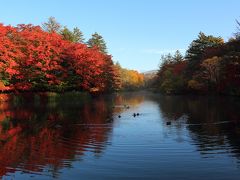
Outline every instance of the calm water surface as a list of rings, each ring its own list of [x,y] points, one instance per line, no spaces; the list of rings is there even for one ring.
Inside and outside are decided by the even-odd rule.
[[[0,108],[0,178],[5,179],[75,179],[164,179],[240,179],[240,98],[231,98],[172,96],[160,96],[153,93],[128,93],[98,97],[92,100],[81,100],[77,98],[61,101],[52,101],[48,102],[44,100],[21,102],[1,103]],[[140,113],[135,118],[132,113]],[[168,126],[167,122],[172,122]]]

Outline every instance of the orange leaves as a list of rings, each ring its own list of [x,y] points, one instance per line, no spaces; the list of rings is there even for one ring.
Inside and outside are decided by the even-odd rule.
[[[134,70],[130,70],[119,67],[120,72],[121,76],[121,84],[124,89],[136,89],[142,87],[143,87],[144,83],[144,78],[143,74],[139,73],[139,72]]]

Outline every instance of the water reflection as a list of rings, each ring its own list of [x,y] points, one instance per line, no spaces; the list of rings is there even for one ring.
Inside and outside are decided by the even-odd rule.
[[[100,175],[106,179],[112,179],[116,178],[125,179],[130,177],[140,179],[176,179],[187,178],[202,179],[201,173],[212,175],[212,179],[218,179],[227,174],[229,179],[236,179],[240,174],[235,168],[240,161],[240,100],[236,98],[169,96],[160,96],[156,94],[144,93],[126,93],[102,96],[92,99],[66,95],[61,97],[49,98],[42,95],[26,94],[19,97],[7,97],[8,101],[0,104],[0,177],[20,177],[24,179],[36,174],[40,178],[68,178],[69,174],[65,170],[70,171],[73,178],[78,179],[81,175],[82,179],[99,179]],[[232,159],[237,160],[236,164],[228,164]],[[218,170],[228,167],[228,171],[217,172]],[[140,113],[139,117],[133,117],[132,113]],[[23,176],[18,173],[23,173],[30,176]],[[166,125],[170,120],[172,125]]]
[[[240,157],[240,110],[239,112],[240,104],[240,99],[235,97],[197,97],[175,96],[162,96],[158,98],[159,108],[163,117],[163,120],[168,121],[172,121],[175,126],[179,128],[185,128],[189,131],[192,142],[205,157],[214,157],[213,154],[217,154],[226,153],[232,156]]]
[[[0,147],[0,177],[10,172],[13,172],[17,170],[38,173],[45,173],[56,177],[59,169],[63,167],[71,166],[71,162],[81,158],[85,151],[91,152],[97,157],[104,149],[106,145],[108,137],[111,132],[112,121],[111,119],[113,110],[107,104],[104,98],[99,98],[95,101],[88,102],[84,104],[79,104],[77,100],[70,102],[72,103],[55,102],[49,102],[43,101],[37,104],[33,101],[25,100],[21,103],[7,102],[1,104],[1,111],[0,120],[1,124],[0,129],[0,138],[1,142]],[[48,166],[48,173],[44,172],[46,166]]]
[[[67,100],[63,98],[54,99],[52,100],[45,96],[40,95],[37,100],[34,94],[24,94],[17,97],[8,96],[8,101],[0,104],[0,177],[16,171],[22,171],[35,174],[42,174],[49,176],[58,177],[58,170],[64,167],[71,167],[71,162],[81,159],[85,152],[91,152],[95,157],[100,156],[105,147],[108,143],[108,139],[111,135],[113,119],[115,115],[112,113],[118,114],[124,111],[123,105],[127,104],[133,107],[140,103],[145,98],[141,95],[129,99],[127,95],[120,95],[99,97],[92,100],[88,100],[76,99]]]

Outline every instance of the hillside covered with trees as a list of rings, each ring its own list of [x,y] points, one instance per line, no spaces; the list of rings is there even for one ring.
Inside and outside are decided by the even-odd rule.
[[[168,54],[161,57],[161,63],[154,85],[158,91],[168,94],[184,94],[188,93],[209,94],[240,95],[240,25],[237,20],[238,31],[227,43],[220,37],[215,37],[211,35],[205,35],[204,33],[200,32],[197,39],[193,40],[186,52],[185,58],[178,50],[174,55]]]

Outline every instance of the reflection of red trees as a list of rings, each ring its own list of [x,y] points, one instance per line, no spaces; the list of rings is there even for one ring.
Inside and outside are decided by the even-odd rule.
[[[71,109],[66,111],[56,106],[54,109],[49,110],[45,107],[35,107],[30,105],[14,108],[9,104],[1,105],[2,112],[0,118],[0,122],[4,121],[8,117],[10,125],[7,130],[0,129],[0,177],[12,172],[14,172],[17,167],[27,171],[42,172],[44,166],[50,165],[55,171],[60,168],[66,166],[79,155],[83,155],[85,151],[91,151],[95,153],[100,153],[104,147],[104,143],[107,139],[108,133],[111,129],[111,124],[105,124],[110,112],[103,99],[99,99],[92,104],[88,104],[80,108]],[[74,117],[70,115],[74,113]]]

